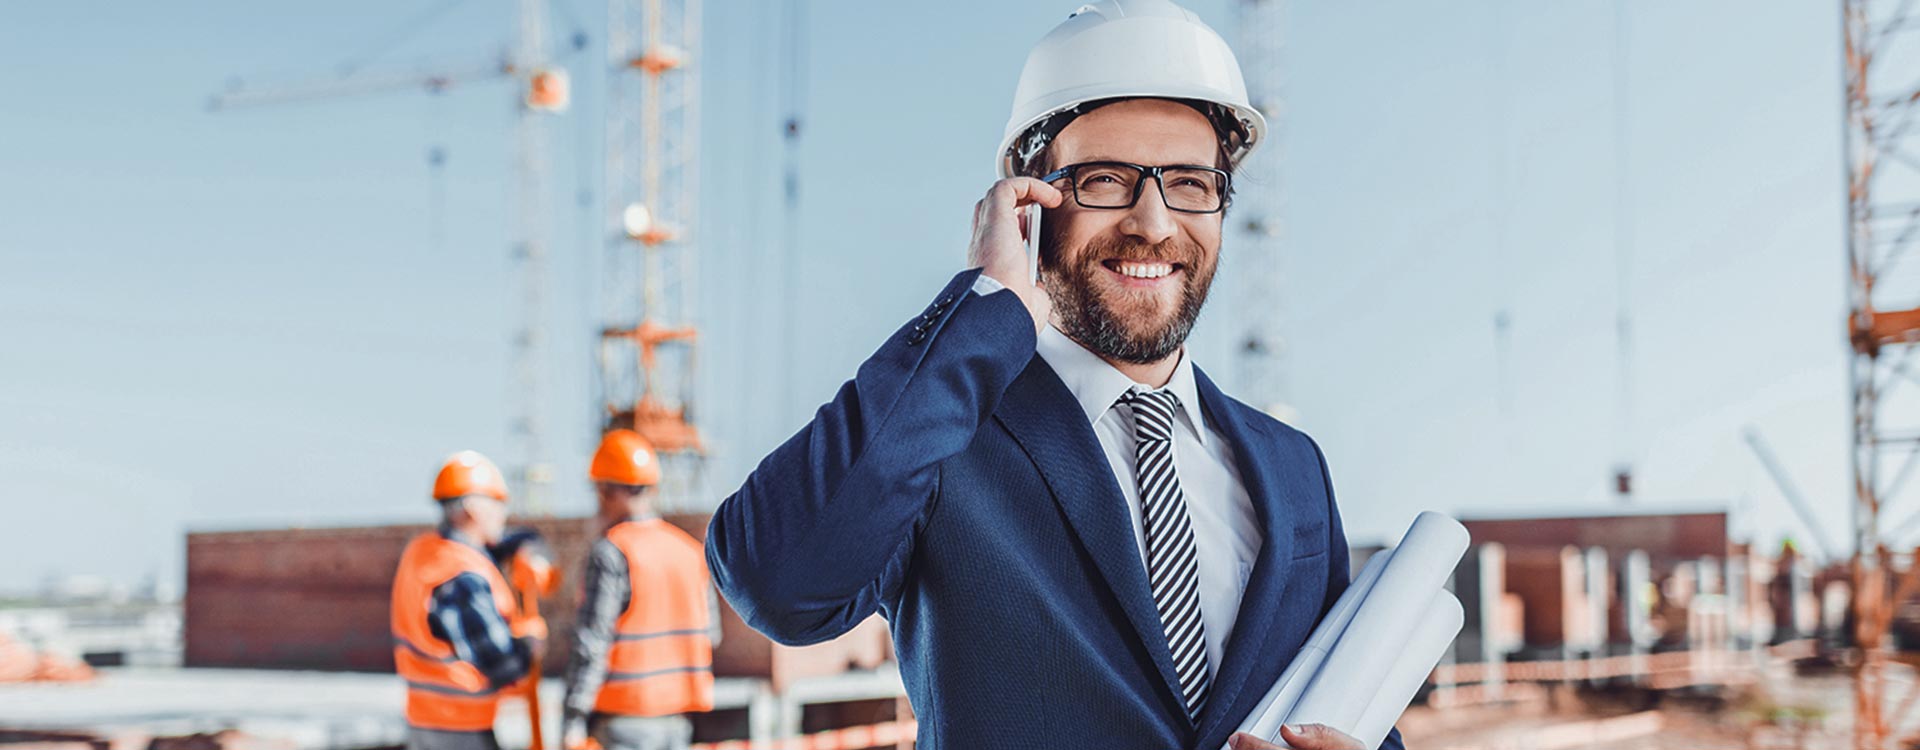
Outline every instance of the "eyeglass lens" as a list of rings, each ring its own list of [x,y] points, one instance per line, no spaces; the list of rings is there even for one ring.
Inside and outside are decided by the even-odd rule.
[[[1132,165],[1094,163],[1079,166],[1073,175],[1075,192],[1080,203],[1088,208],[1126,208],[1133,204],[1143,172]],[[1162,171],[1160,189],[1168,206],[1177,210],[1208,212],[1219,209],[1223,188],[1220,175],[1203,169],[1168,168]]]

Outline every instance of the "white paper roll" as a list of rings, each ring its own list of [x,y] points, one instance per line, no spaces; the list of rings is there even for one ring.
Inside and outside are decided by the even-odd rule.
[[[1434,666],[1444,657],[1464,623],[1464,609],[1451,592],[1439,591],[1424,614],[1412,640],[1407,643],[1400,659],[1382,683],[1374,698],[1362,712],[1350,734],[1368,748],[1377,748],[1430,675]]]
[[[1392,550],[1384,550],[1372,556],[1315,629],[1279,679],[1250,713],[1239,729],[1261,737],[1274,737],[1311,677],[1316,673],[1321,662],[1350,622],[1361,601],[1371,589],[1392,555]]]
[[[1315,629],[1286,670],[1240,726],[1241,730],[1280,744],[1279,729],[1282,723],[1322,723],[1363,740],[1370,749],[1382,740],[1463,625],[1462,608],[1444,586],[1470,541],[1463,526],[1439,513],[1422,512],[1395,549],[1375,554]]]
[[[1364,599],[1285,723],[1321,723],[1351,734],[1363,712],[1403,654],[1403,650],[1423,624],[1422,615],[1445,584],[1468,545],[1469,535],[1459,523],[1436,513],[1420,513],[1394,552],[1393,557]],[[1430,670],[1432,662],[1421,666]],[[1457,631],[1446,634],[1449,640]]]

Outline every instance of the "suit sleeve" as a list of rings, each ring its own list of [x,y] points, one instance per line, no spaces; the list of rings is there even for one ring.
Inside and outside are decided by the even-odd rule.
[[[1310,437],[1306,441],[1312,446],[1322,477],[1328,505],[1328,577],[1325,596],[1319,616],[1324,617],[1351,584],[1351,554],[1338,507],[1335,501],[1330,474],[1324,454]],[[1404,741],[1395,727],[1388,733],[1378,750],[1405,750]]]
[[[935,498],[938,464],[966,448],[1036,349],[1031,316],[1014,292],[972,293],[978,268],[954,276],[923,315],[894,333],[804,428],[764,458],[739,489],[719,506],[709,525],[706,553],[716,586],[747,623],[779,643],[801,645],[832,639],[860,623],[896,590],[912,552],[914,537]]]

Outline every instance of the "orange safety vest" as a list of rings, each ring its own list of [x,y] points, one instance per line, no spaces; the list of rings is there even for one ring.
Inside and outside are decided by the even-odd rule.
[[[627,610],[616,620],[614,640],[609,654],[608,674],[595,703],[596,712],[633,716],[661,716],[710,710],[713,706],[712,645],[710,636],[709,579],[701,543],[660,518],[619,523],[605,534],[627,558],[631,594]]]
[[[492,731],[499,693],[478,668],[457,658],[450,643],[432,634],[428,623],[433,589],[466,572],[484,576],[501,616],[510,622],[517,609],[511,590],[492,560],[475,547],[431,532],[414,537],[404,552],[394,581],[391,603],[391,627],[397,671],[407,684],[406,718],[409,724],[420,728],[453,731]]]

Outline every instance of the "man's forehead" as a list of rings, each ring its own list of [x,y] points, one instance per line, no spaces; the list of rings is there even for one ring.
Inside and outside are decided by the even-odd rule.
[[[1062,130],[1054,142],[1056,164],[1093,161],[1121,161],[1152,165],[1176,164],[1213,164],[1218,148],[1217,136],[1206,117],[1187,105],[1165,100],[1133,100],[1107,105],[1079,117]]]

